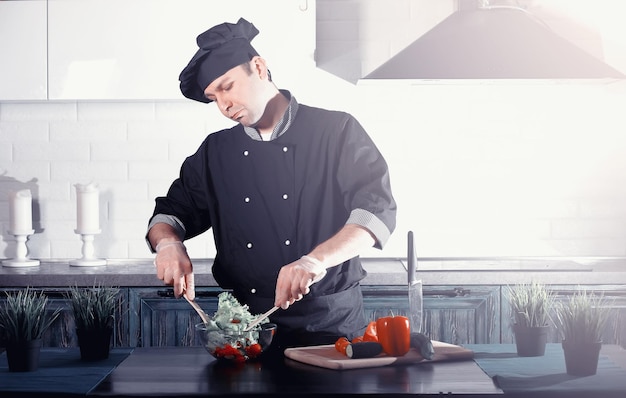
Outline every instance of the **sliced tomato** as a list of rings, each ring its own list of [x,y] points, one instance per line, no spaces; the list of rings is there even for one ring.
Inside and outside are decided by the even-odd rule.
[[[335,349],[339,352],[344,355],[346,355],[346,348],[352,343],[346,338],[348,337],[341,337],[335,341]]]

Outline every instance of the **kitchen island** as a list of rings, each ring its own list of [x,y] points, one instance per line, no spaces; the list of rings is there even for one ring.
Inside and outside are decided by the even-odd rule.
[[[279,358],[237,365],[216,361],[202,348],[179,349],[175,348],[137,349],[96,388],[90,394],[100,396],[127,397],[140,396],[171,396],[184,397],[207,396],[259,396],[263,395],[302,396],[336,395],[347,396],[376,395],[380,396],[407,395],[437,396],[441,395],[486,396],[501,395],[502,391],[494,385],[491,379],[471,360],[426,364],[389,366],[346,370],[333,370],[305,364],[286,358]]]

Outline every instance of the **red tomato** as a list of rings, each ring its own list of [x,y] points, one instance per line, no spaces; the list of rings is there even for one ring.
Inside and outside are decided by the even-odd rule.
[[[352,344],[363,342],[363,336],[356,336],[358,337],[354,337],[351,341]]]
[[[262,347],[257,343],[256,343],[249,346],[245,348],[246,353],[250,358],[254,358],[258,357],[261,353],[262,351]]]
[[[228,344],[223,347],[217,347],[215,350],[215,355],[219,357],[232,358],[238,359],[238,357],[242,357],[243,359],[243,356],[240,351],[236,348]]]
[[[346,355],[346,347],[352,343],[345,337],[340,337],[340,338],[336,340],[335,345],[336,350],[344,355]]]

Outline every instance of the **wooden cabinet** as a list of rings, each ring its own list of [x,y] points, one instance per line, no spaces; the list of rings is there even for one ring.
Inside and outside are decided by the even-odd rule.
[[[129,289],[131,318],[130,322],[130,345],[143,347],[152,346],[191,346],[200,344],[194,333],[194,325],[202,321],[186,300],[174,298],[173,289],[165,287],[161,289],[149,288],[133,288]],[[224,290],[217,288],[196,288],[196,301],[207,314],[213,314],[217,309],[218,295]]]
[[[444,286],[424,286],[423,290],[424,324],[424,331],[431,339],[456,344],[479,343],[498,343],[500,338],[500,286],[472,286],[466,287]],[[408,311],[408,296],[407,289],[403,287],[383,286],[363,286],[363,292],[365,304],[366,317],[372,320],[379,316],[386,315],[391,311],[395,314],[407,315]]]
[[[304,67],[314,68],[315,30],[315,7],[311,0],[304,2],[288,0],[273,0],[271,4],[254,0],[235,0],[227,2],[213,0],[48,0],[49,86],[49,100],[107,100],[184,99],[179,89],[178,76],[197,49],[196,36],[214,25],[225,22],[235,23],[241,16],[254,24],[261,32],[252,42],[259,53],[268,60],[270,69],[281,86],[290,87],[299,81]]]
[[[47,35],[46,0],[31,0],[29,1],[0,1],[0,52],[2,59],[0,63],[0,100],[45,100],[47,96]]]
[[[510,343],[514,342],[509,320],[509,307],[505,296],[506,286],[471,286],[424,286],[424,317],[425,331],[432,339],[457,344]],[[202,321],[185,300],[174,298],[172,287],[150,287],[142,288],[126,287],[121,289],[120,302],[113,339],[113,346],[119,347],[178,346],[201,345],[194,332],[194,325]],[[626,289],[619,285],[585,286],[553,285],[559,300],[565,300],[578,289],[585,289],[604,295],[613,311],[603,334],[603,342],[607,344],[619,344],[626,349]],[[406,286],[376,286],[368,285],[363,287],[366,317],[372,320],[390,313],[406,315],[408,311],[408,296]],[[61,315],[44,337],[44,346],[72,347],[77,345],[74,322],[65,294],[67,289],[41,287],[49,299],[49,310],[62,309]],[[207,313],[212,314],[217,310],[218,296],[223,290],[218,287],[201,287],[196,289],[196,300]],[[549,337],[549,342],[560,342],[560,336],[553,324]],[[17,288],[1,288],[0,293],[0,307],[6,299],[2,291],[11,291]]]

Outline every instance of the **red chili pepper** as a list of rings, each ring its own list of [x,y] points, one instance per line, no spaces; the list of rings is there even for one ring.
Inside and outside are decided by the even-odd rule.
[[[408,317],[404,316],[389,316],[377,319],[376,324],[376,329],[378,341],[382,346],[385,353],[391,356],[403,356],[410,350],[410,325]]]
[[[366,329],[363,336],[363,341],[367,342],[368,341],[378,342],[379,338],[377,330],[377,321],[371,321],[366,328]]]

